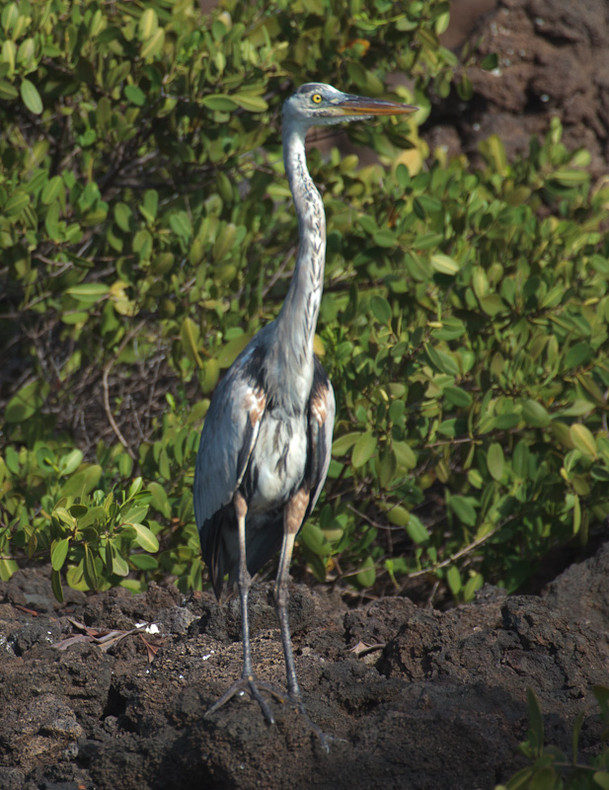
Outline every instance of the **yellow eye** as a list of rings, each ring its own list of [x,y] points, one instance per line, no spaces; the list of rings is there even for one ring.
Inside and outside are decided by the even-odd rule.
[[[311,99],[314,103],[318,104],[322,102],[322,98],[321,94],[317,93],[312,95]]]

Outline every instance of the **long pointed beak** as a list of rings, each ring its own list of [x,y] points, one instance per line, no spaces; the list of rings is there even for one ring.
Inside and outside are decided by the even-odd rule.
[[[348,95],[345,99],[334,105],[337,116],[360,116],[401,115],[413,113],[419,109],[418,107],[406,104],[383,100],[367,98],[354,95]]]

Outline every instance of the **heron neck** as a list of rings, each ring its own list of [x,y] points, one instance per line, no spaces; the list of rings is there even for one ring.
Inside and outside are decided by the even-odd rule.
[[[277,320],[293,364],[312,370],[313,362],[313,345],[323,288],[326,242],[326,231],[325,214],[322,199],[308,171],[306,160],[305,141],[306,129],[286,124],[283,133],[283,147],[285,167],[297,214],[299,229],[299,246],[295,267],[283,307]]]

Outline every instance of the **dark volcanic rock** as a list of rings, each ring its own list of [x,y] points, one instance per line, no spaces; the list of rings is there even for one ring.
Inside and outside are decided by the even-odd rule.
[[[0,669],[0,785],[4,788],[139,788],[317,788],[388,787],[433,790],[491,788],[520,766],[517,747],[527,732],[526,688],[533,688],[544,714],[548,740],[568,751],[574,719],[581,711],[593,712],[592,685],[605,682],[609,668],[607,575],[609,544],[587,561],[573,566],[547,587],[543,596],[506,596],[501,590],[485,587],[474,603],[443,612],[418,608],[406,598],[383,599],[351,611],[336,595],[320,595],[301,585],[292,590],[297,669],[310,715],[331,738],[330,754],[326,754],[300,714],[290,706],[271,701],[278,723],[270,728],[251,699],[237,697],[207,719],[202,714],[241,671],[238,617],[231,603],[220,609],[209,594],[196,594],[186,601],[174,590],[153,586],[146,595],[130,596],[115,590],[70,604],[70,621],[61,610],[45,604],[37,616],[18,604],[0,604],[0,643],[5,647]],[[272,584],[259,584],[252,593],[254,657],[259,678],[284,688],[283,655],[271,603]],[[67,635],[78,633],[72,621],[86,621],[92,629],[133,629],[138,621],[158,621],[159,634],[131,633],[105,650],[81,636],[71,645],[62,644]],[[15,590],[45,590],[44,573],[26,570],[0,588],[4,601],[17,600]],[[584,729],[581,755],[594,741],[593,728]],[[151,664],[145,641],[159,649]]]
[[[552,116],[560,117],[564,130],[563,141],[571,151],[584,146],[592,155],[591,170],[598,175],[605,174],[609,157],[609,73],[607,55],[609,48],[609,2],[601,0],[497,0],[489,11],[489,2],[471,4],[471,0],[453,0],[451,25],[458,29],[460,9],[471,12],[472,6],[488,12],[479,17],[476,26],[449,40],[459,51],[464,39],[476,45],[481,55],[498,54],[498,67],[492,72],[471,68],[467,71],[475,93],[470,102],[441,102],[432,117],[427,134],[431,146],[444,145],[452,155],[460,150],[475,156],[479,142],[494,133],[502,140],[510,157],[517,153],[526,154],[531,136],[546,134]]]

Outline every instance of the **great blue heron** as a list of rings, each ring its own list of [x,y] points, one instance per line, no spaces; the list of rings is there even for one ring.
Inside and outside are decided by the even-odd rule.
[[[301,86],[283,105],[283,147],[285,167],[298,218],[300,243],[292,278],[279,317],[261,329],[237,358],[215,391],[204,424],[197,458],[194,485],[194,506],[203,554],[217,598],[222,599],[226,573],[231,588],[237,581],[241,601],[243,660],[242,675],[206,713],[212,713],[238,692],[247,691],[259,704],[267,721],[274,724],[274,716],[260,689],[282,699],[280,694],[256,679],[253,670],[249,632],[247,602],[252,577],[281,546],[275,596],[285,660],[289,698],[300,710],[328,748],[322,732],[306,715],[297,680],[287,614],[289,568],[295,538],[319,497],[329,466],[335,407],[332,385],[312,349],[323,287],[326,238],[325,214],[322,199],[308,173],[304,140],[309,127],[356,121],[370,116],[405,114],[418,109],[408,105],[345,94],[326,84],[311,83]]]

